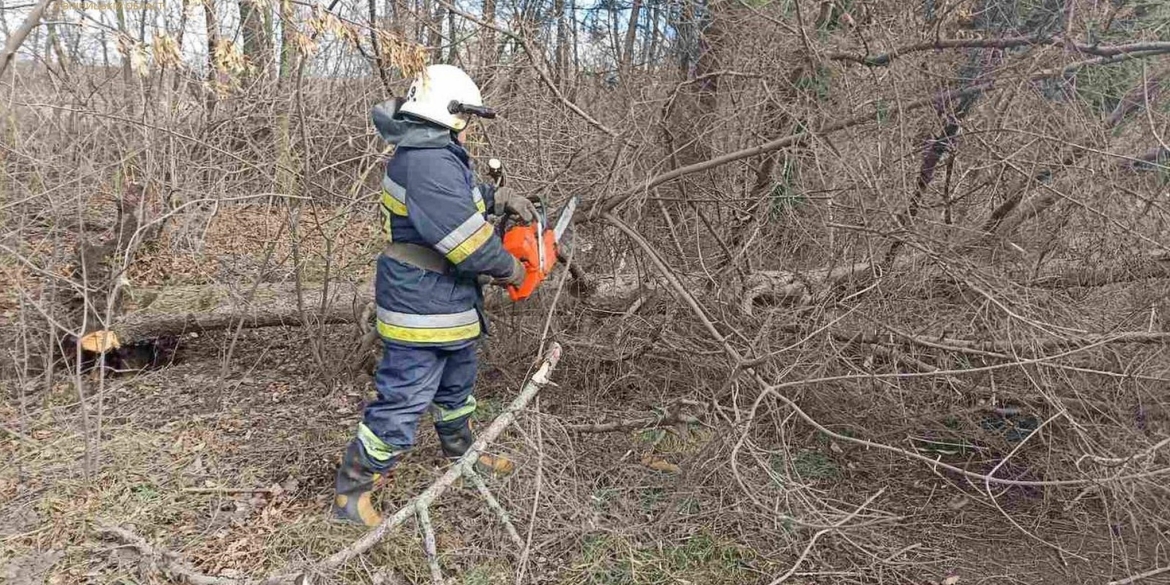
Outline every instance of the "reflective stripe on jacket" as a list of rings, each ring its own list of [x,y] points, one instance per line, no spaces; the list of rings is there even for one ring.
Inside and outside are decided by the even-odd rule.
[[[458,346],[477,338],[483,331],[484,320],[481,315],[482,293],[475,279],[479,273],[504,278],[510,273],[513,261],[486,219],[486,211],[493,205],[494,191],[489,185],[475,185],[468,153],[446,135],[436,135],[433,127],[412,120],[397,118],[379,120],[376,109],[375,121],[384,138],[399,146],[386,167],[379,204],[384,235],[390,241],[411,243],[430,247],[446,257],[455,270],[445,274],[431,272],[382,255],[378,260],[376,288],[377,326],[380,335],[387,340],[411,345]]]

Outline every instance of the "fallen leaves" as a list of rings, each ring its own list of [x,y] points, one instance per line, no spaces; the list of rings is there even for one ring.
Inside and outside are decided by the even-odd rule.
[[[671,463],[660,457],[657,457],[651,454],[647,454],[642,457],[641,464],[656,471],[676,474],[681,472],[681,469],[678,465]]]

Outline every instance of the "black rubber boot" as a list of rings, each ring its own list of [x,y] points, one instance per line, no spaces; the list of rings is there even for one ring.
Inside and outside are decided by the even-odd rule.
[[[335,486],[335,496],[332,512],[335,518],[349,523],[373,527],[381,523],[382,517],[374,508],[371,501],[371,491],[380,484],[383,474],[374,470],[365,454],[360,442],[356,438],[349,443],[336,475]]]
[[[437,423],[435,427],[443,453],[448,458],[454,460],[462,457],[476,440],[470,428],[470,415],[459,419]],[[480,454],[474,468],[482,474],[499,475],[506,475],[514,471],[514,463],[506,458],[487,454]]]

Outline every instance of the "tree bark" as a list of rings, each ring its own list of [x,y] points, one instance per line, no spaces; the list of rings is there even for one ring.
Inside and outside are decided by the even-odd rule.
[[[122,342],[167,335],[175,336],[234,327],[242,322],[245,327],[303,326],[294,285],[290,284],[261,284],[250,303],[246,303],[242,293],[220,285],[173,286],[159,291],[136,291],[132,296],[137,305],[124,313],[113,328]],[[371,292],[355,283],[333,283],[323,305],[320,288],[302,290],[304,306],[325,307],[326,309],[312,316],[324,323],[357,322],[366,304],[372,300]]]
[[[431,48],[433,62],[438,63],[442,61],[443,54],[442,53],[443,37],[442,33],[443,25],[443,19],[445,10],[441,4],[435,1],[430,7],[430,25],[428,39],[428,44]]]
[[[0,18],[0,31],[6,39],[10,38],[11,32],[8,25],[7,19],[3,18]],[[0,0],[0,11],[6,11],[6,6],[4,0]]]
[[[479,52],[479,65],[484,76],[484,88],[491,88],[496,78],[498,68],[496,42],[496,31],[489,27],[481,27],[479,31],[481,44]],[[483,0],[483,21],[490,25],[494,25],[496,18],[496,0]]]
[[[15,54],[30,32],[35,29],[40,22],[47,7],[51,4],[52,0],[40,0],[13,35],[10,37],[5,45],[3,55],[0,55],[0,76],[2,76],[11,62],[15,58]]]
[[[47,23],[48,43],[57,59],[60,75],[64,78],[68,79],[68,60],[61,43],[57,28],[52,21],[60,18],[61,11],[59,6],[54,6],[54,17]]]
[[[633,61],[634,49],[639,19],[642,6],[642,0],[633,0],[630,17],[624,41],[621,58],[621,70],[625,72],[630,70]]]
[[[659,38],[658,23],[660,18],[661,12],[659,4],[655,3],[651,10],[651,14],[649,30],[647,34],[648,38],[644,41],[642,61],[644,67],[651,68],[655,62],[658,50],[658,42]]]
[[[215,55],[219,42],[218,20],[215,9],[214,0],[202,0],[208,56],[207,69],[207,80],[210,87],[206,94],[206,108],[208,119],[213,115],[217,103],[218,81],[218,75],[219,69],[217,65]]]
[[[447,63],[454,64],[458,63],[458,54],[459,38],[456,27],[456,16],[453,10],[447,10],[447,22],[450,40],[448,52]]]
[[[271,21],[265,14],[267,3],[257,0],[238,0],[242,31],[244,56],[254,70],[245,76],[249,82],[257,81],[261,82],[267,79],[270,67],[271,57],[271,32],[268,25]]]
[[[297,166],[291,136],[291,119],[295,101],[284,97],[292,94],[288,90],[290,80],[295,76],[296,52],[292,46],[293,20],[294,14],[290,0],[280,0],[281,37],[280,57],[278,71],[277,88],[285,91],[278,92],[281,97],[276,103],[275,135],[276,141],[277,163],[274,175],[274,192],[291,195],[299,192],[298,178],[294,170]]]
[[[368,0],[369,30],[369,36],[374,58],[374,65],[386,95],[388,96],[392,94],[389,75],[386,62],[378,39],[377,32],[380,28],[377,16],[377,0]]]
[[[114,5],[118,31],[120,36],[119,41],[119,45],[127,45],[126,41],[130,38],[127,30],[125,10],[123,0],[115,0]],[[129,51],[130,47],[128,45],[122,57],[122,68],[123,74],[124,92],[128,97],[132,86],[132,76],[131,63]]]
[[[708,6],[705,15],[698,14],[690,0],[684,6],[681,38],[681,49],[684,53],[680,63],[684,76],[689,82],[680,94],[673,111],[669,118],[674,129],[670,140],[672,149],[677,150],[680,168],[711,158],[711,152],[706,136],[717,113],[719,80],[717,75],[724,36],[722,13],[727,7],[726,0],[713,0]]]
[[[568,81],[568,38],[565,22],[565,11],[564,0],[554,0],[553,9],[556,15],[556,44],[554,81],[559,88],[563,88]]]

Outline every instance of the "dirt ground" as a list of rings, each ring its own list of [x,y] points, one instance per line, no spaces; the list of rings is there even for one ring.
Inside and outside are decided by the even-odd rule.
[[[102,467],[87,477],[79,468],[83,447],[75,392],[69,386],[29,392],[21,405],[6,400],[5,428],[14,428],[17,417],[30,422],[20,439],[10,435],[0,444],[7,464],[1,476],[4,581],[18,585],[37,583],[146,583],[166,580],[139,564],[137,553],[94,536],[94,522],[113,522],[131,528],[154,544],[174,550],[205,573],[226,576],[260,576],[296,561],[323,557],[356,539],[362,531],[328,522],[326,515],[334,467],[373,388],[366,380],[315,378],[298,330],[248,331],[236,374],[221,379],[215,357],[223,342],[210,334],[187,345],[175,366],[130,379],[110,379],[103,396]],[[526,570],[535,583],[766,583],[792,566],[803,546],[791,526],[776,525],[743,505],[728,477],[700,477],[690,485],[671,472],[647,468],[641,457],[649,452],[671,462],[687,462],[714,433],[701,427],[666,440],[651,433],[569,434],[564,424],[620,417],[654,402],[657,396],[604,407],[581,389],[563,384],[542,396],[540,414],[530,411],[493,451],[517,459],[521,469],[512,477],[494,480],[492,487],[533,545]],[[1123,551],[1111,550],[1111,536],[1083,532],[1077,514],[1037,493],[1004,498],[1011,514],[1043,520],[1029,528],[1088,560],[1071,559],[1012,527],[998,511],[963,494],[956,482],[862,452],[818,448],[815,439],[798,451],[815,488],[846,505],[886,476],[907,476],[878,501],[885,512],[904,517],[881,532],[882,549],[897,553],[892,562],[855,566],[858,543],[837,535],[823,538],[791,583],[932,583],[954,574],[973,583],[1098,583],[1101,570],[1125,571]],[[473,491],[460,490],[443,497],[433,511],[443,568],[461,584],[514,583],[517,555],[498,522]],[[417,531],[410,526],[328,581],[346,583],[394,582],[388,570],[407,583],[430,581]],[[426,429],[416,450],[380,494],[381,507],[391,510],[422,490],[443,471],[433,433]],[[515,392],[518,368],[495,361],[489,352],[480,380],[481,420],[488,420]],[[558,377],[573,380],[573,357],[568,356]],[[332,339],[340,350],[351,340],[341,331]],[[531,520],[534,497],[539,497],[536,521]],[[867,530],[865,548],[873,547],[873,533]]]

